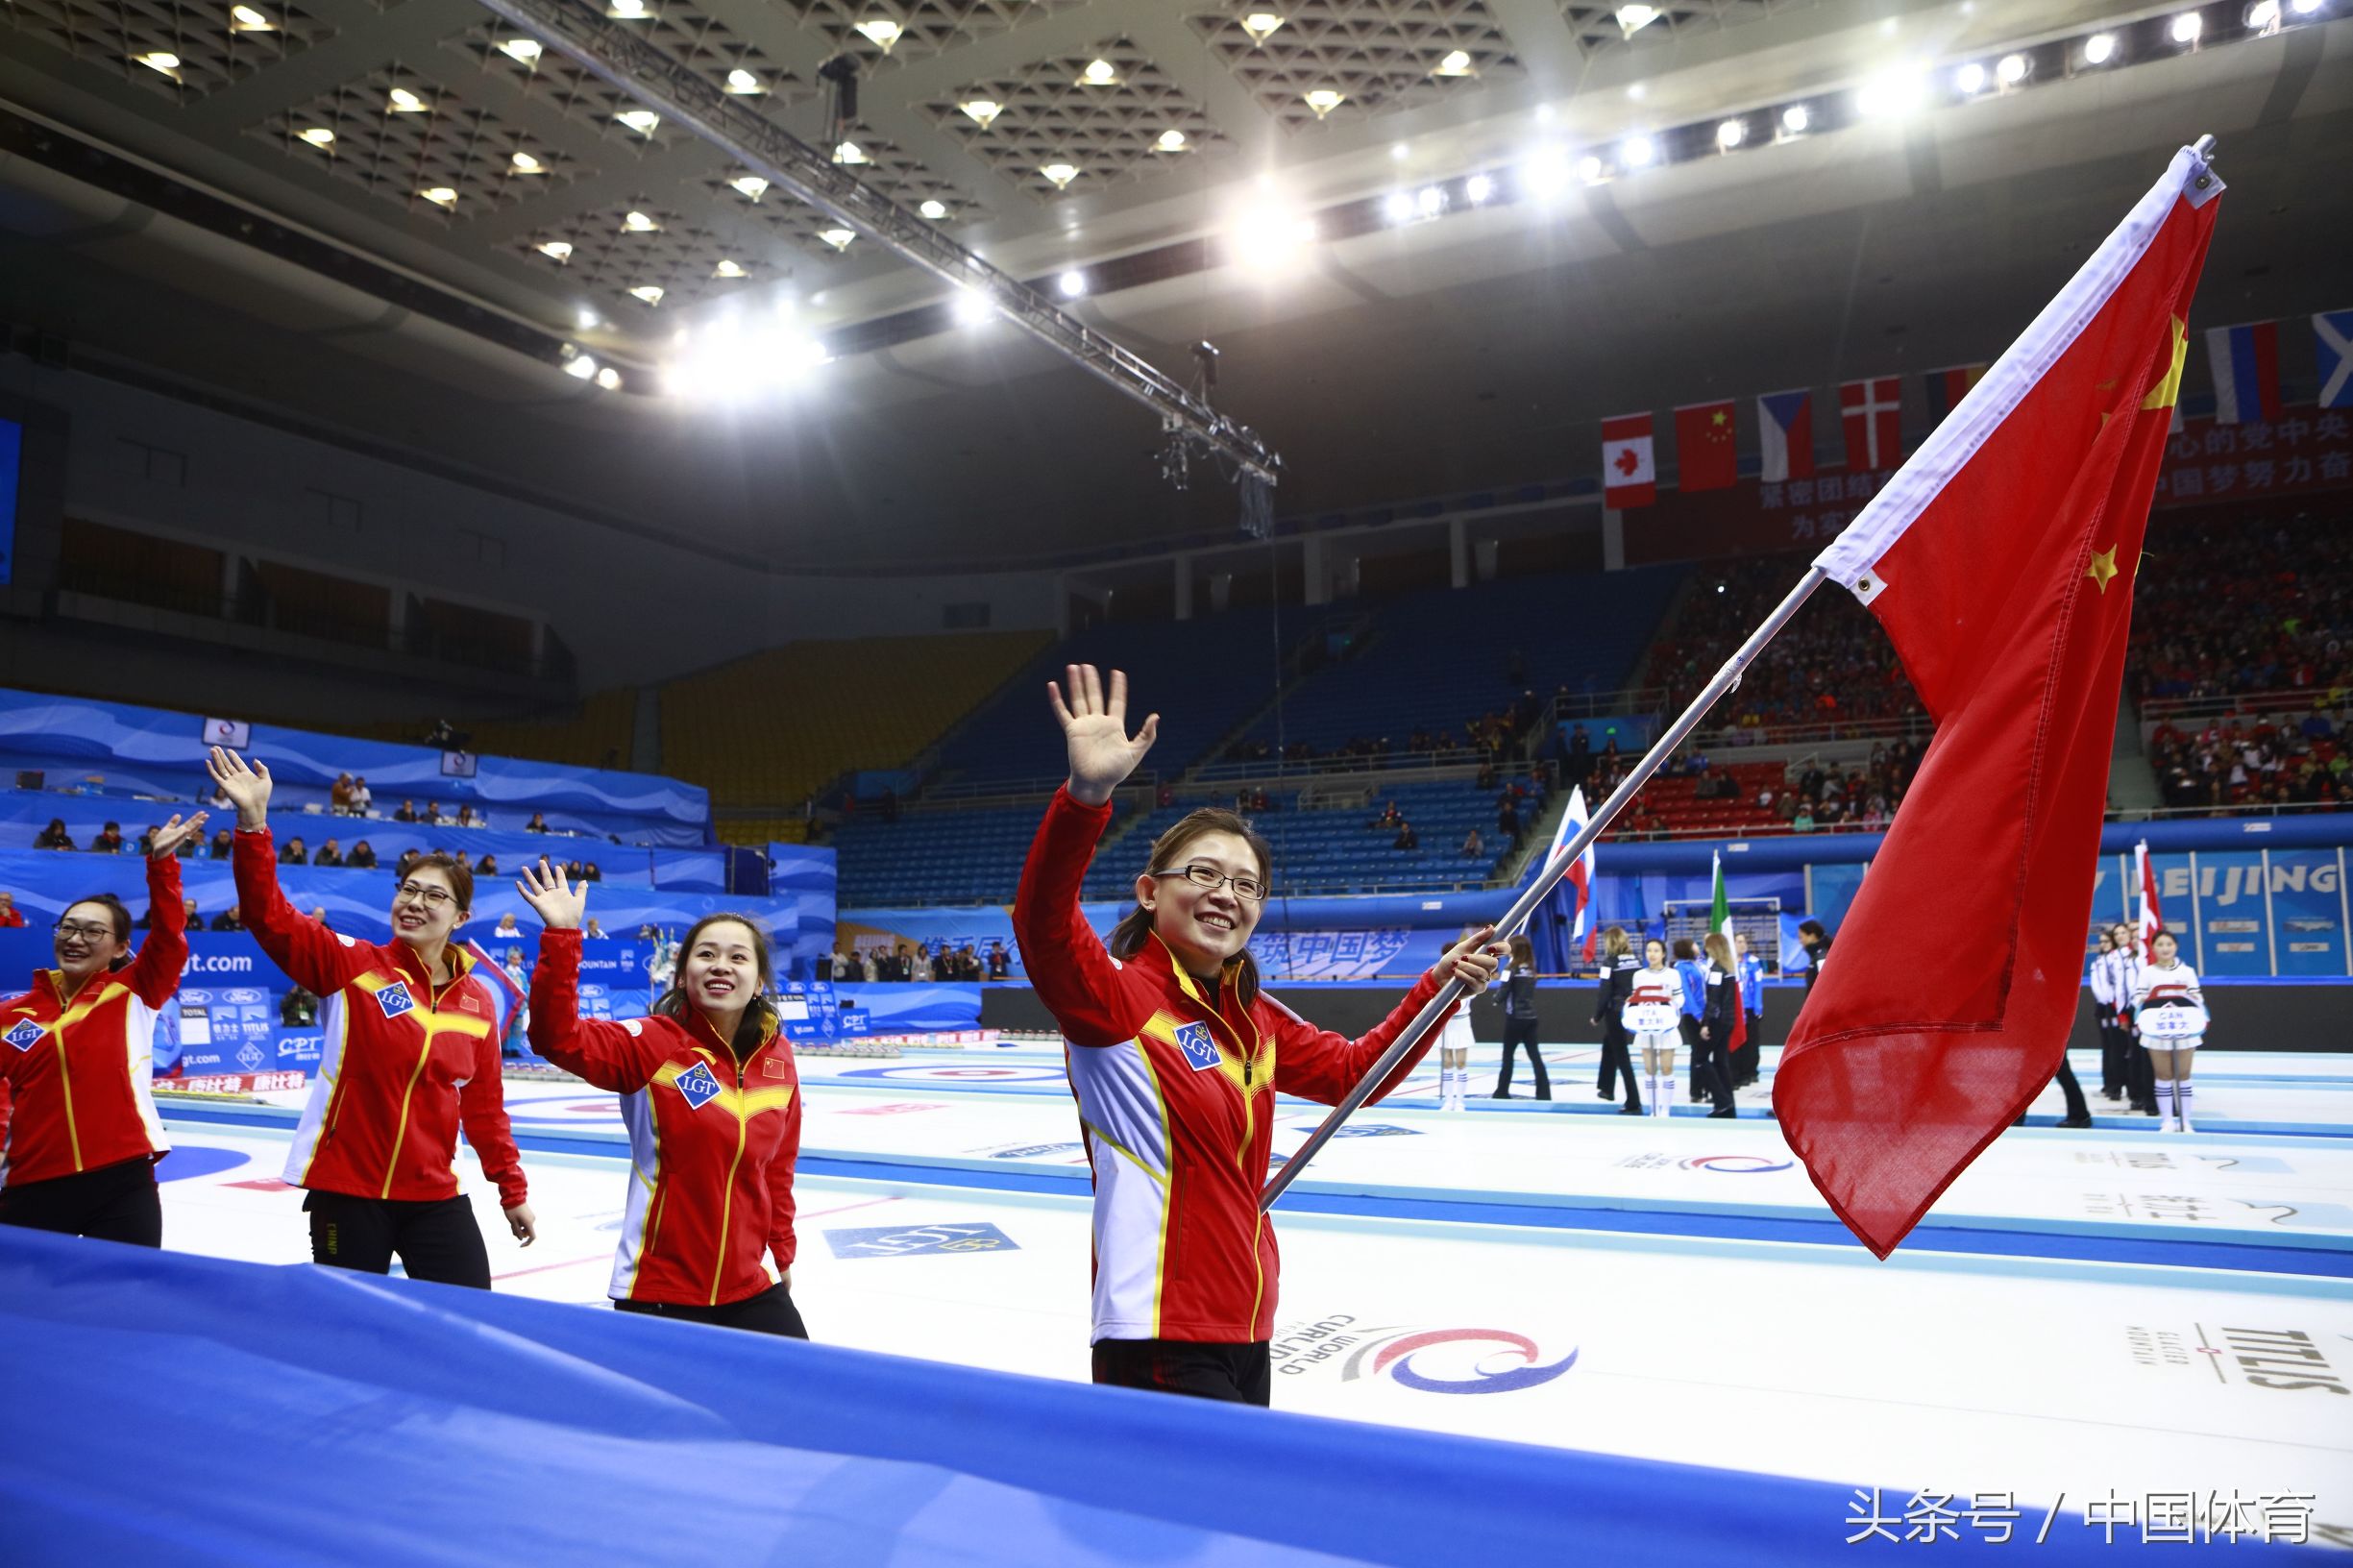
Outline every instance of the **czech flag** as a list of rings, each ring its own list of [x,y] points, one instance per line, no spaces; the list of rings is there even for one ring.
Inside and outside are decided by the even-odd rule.
[[[1811,478],[1815,473],[1810,391],[1800,389],[1762,395],[1756,399],[1762,482],[1775,483],[1797,478]]]
[[[2210,329],[2205,332],[2217,403],[2215,423],[2224,425],[2276,420],[2281,413],[2276,321]]]

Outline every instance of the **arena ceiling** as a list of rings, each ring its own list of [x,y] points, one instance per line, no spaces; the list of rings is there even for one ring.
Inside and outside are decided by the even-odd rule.
[[[1285,454],[1281,516],[1590,473],[1602,414],[1991,358],[2188,138],[2213,131],[2232,191],[2200,300],[2208,323],[2341,306],[2353,154],[2353,0],[2273,37],[2135,51],[2102,69],[2077,68],[2067,42],[2102,24],[2156,29],[2181,7],[2126,10],[2101,0],[1669,0],[1639,29],[1581,0],[611,0],[655,41],[804,139],[832,141],[819,66],[846,54],[862,75],[851,140],[863,173],[1017,276],[1120,278],[1067,307],[1182,380],[1198,338],[1222,350],[1217,400]],[[1203,473],[1183,497],[1160,483],[1152,419],[1003,324],[922,326],[941,285],[778,191],[748,191],[737,164],[466,0],[0,0],[0,312],[86,370],[187,390],[322,436],[490,481],[605,522],[783,569],[924,571],[1147,549],[1233,527],[1232,491]],[[1773,135],[1778,106],[2041,44],[2047,64],[2016,89],[1799,136]],[[1751,111],[1764,134],[1725,154],[1628,167],[1624,140]],[[787,355],[814,336],[854,346],[778,391],[723,396],[728,354],[748,344]],[[1389,207],[1401,221],[1345,225],[1272,256],[1238,250],[1237,224]],[[1573,161],[1591,149],[1608,171],[1535,198],[1517,184],[1532,157]],[[623,374],[619,392],[565,375],[552,348],[567,344]],[[1497,199],[1469,202],[1465,178],[1491,170]]]

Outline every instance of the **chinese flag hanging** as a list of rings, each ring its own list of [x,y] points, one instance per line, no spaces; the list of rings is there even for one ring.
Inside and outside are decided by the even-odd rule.
[[[2074,1017],[2132,598],[2147,514],[2183,369],[2190,306],[2218,212],[2221,182],[2187,148],[2120,226],[1816,564],[1873,609],[1937,725],[1928,752],[1791,1034],[1773,1099],[1785,1135],[1832,1208],[1876,1255],[1888,1256],[1942,1191],[2053,1077]],[[1953,940],[1923,942],[1923,910]]]
[[[1687,492],[1730,488],[1736,479],[1734,404],[1728,401],[1679,407],[1675,410],[1679,467],[1678,489]]]

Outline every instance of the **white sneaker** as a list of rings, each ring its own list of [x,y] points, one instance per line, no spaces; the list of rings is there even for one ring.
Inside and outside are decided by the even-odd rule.
[[[2171,1134],[2183,1131],[2179,1119],[2169,1115],[2164,1118],[2159,1131],[2164,1134]]]

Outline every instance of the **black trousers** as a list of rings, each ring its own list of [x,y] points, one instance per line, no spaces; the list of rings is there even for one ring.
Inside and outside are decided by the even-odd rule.
[[[161,1213],[153,1160],[143,1155],[89,1170],[40,1181],[12,1183],[0,1190],[0,1224],[160,1248]]]
[[[2055,1077],[2065,1096],[2067,1119],[2080,1121],[2089,1118],[2090,1112],[2084,1091],[2072,1071],[2071,1065],[2063,1054]]]
[[[2112,1098],[2120,1096],[2127,1089],[2126,1047],[2130,1042],[2129,1037],[2118,1024],[2115,1008],[2105,1005],[2097,1005],[2098,1034],[2101,1047],[2102,1093]]]
[[[1532,1066],[1536,1099],[1551,1099],[1548,1069],[1541,1056],[1538,1041],[1539,1020],[1516,1018],[1507,1016],[1503,1021],[1503,1057],[1495,1092],[1496,1098],[1508,1095],[1519,1048],[1526,1048]]]
[[[1716,1111],[1732,1111],[1735,1107],[1728,1049],[1721,1039],[1702,1040],[1700,1021],[1685,1015],[1680,1021],[1681,1033],[1692,1060],[1691,1098],[1694,1104],[1705,1097]]]
[[[311,1191],[303,1206],[309,1216],[313,1262],[384,1275],[396,1254],[409,1278],[485,1289],[492,1286],[487,1252],[469,1199],[461,1194],[443,1200],[402,1200],[373,1199],[327,1191]]]
[[[1605,1024],[1601,1073],[1598,1088],[1602,1098],[1613,1098],[1613,1074],[1622,1074],[1626,1085],[1626,1106],[1638,1112],[1641,1105],[1638,1085],[1639,1074],[1630,1060],[1630,1040],[1621,1020],[1612,1018]]]
[[[1730,1053],[1733,1074],[1733,1087],[1737,1088],[1755,1083],[1760,1075],[1762,1037],[1764,1020],[1761,1013],[1750,1013],[1747,1017],[1747,1036],[1745,1043]]]
[[[745,1300],[713,1306],[675,1304],[637,1300],[615,1300],[614,1305],[618,1311],[706,1324],[806,1340],[809,1336],[787,1286],[780,1282]]]
[[[1268,1408],[1271,1401],[1271,1370],[1268,1342],[1233,1343],[1115,1338],[1096,1341],[1092,1347],[1092,1380],[1095,1384],[1159,1391]]]
[[[2153,1065],[2148,1052],[2140,1040],[2127,1034],[2125,1041],[2127,1091],[2131,1108],[2151,1115],[2158,1115]]]

